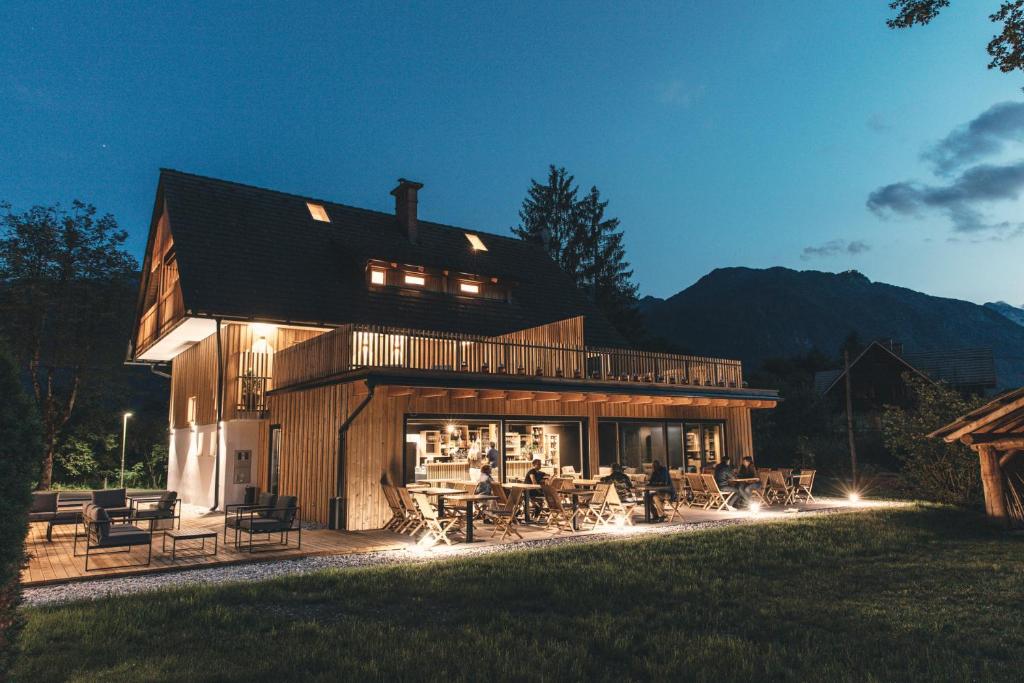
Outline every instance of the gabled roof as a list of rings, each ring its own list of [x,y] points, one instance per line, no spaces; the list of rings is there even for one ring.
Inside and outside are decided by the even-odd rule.
[[[165,169],[160,174],[157,202],[166,207],[176,252],[184,305],[188,315],[324,325],[361,323],[496,335],[584,314],[588,344],[622,346],[626,342],[540,246],[522,240],[420,220],[416,244],[411,243],[393,214],[362,209],[311,197],[306,197]],[[445,269],[507,280],[512,286],[512,302],[465,298],[427,291],[373,290],[367,287],[364,268],[370,259]],[[322,203],[330,217],[330,223],[312,220],[306,202]],[[468,231],[483,237],[488,251],[472,251],[465,235]]]
[[[906,360],[887,346],[877,341],[873,341],[849,363],[849,370],[853,370],[859,362],[870,354],[881,353],[883,358],[893,361],[904,369],[930,381],[935,381]],[[819,372],[815,374],[815,388],[823,395],[828,393],[845,378],[846,370],[842,369]]]

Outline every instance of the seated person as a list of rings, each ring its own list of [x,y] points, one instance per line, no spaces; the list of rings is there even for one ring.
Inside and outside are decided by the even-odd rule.
[[[492,495],[492,486],[493,482],[492,473],[492,469],[490,465],[483,465],[480,471],[480,473],[475,490],[475,494],[480,495]]]
[[[758,473],[750,456],[744,456],[741,462],[741,466],[736,474],[737,478],[746,479],[758,479],[758,481],[741,483],[738,488],[739,495],[745,502],[748,508],[753,501],[751,491],[761,489]]]
[[[612,466],[612,473],[602,478],[602,483],[609,483],[613,484],[620,499],[624,501],[633,499],[633,493],[632,480],[625,473],[621,464],[615,462]]]
[[[676,495],[675,488],[672,482],[669,470],[657,460],[653,460],[652,469],[649,481],[649,486],[663,486],[670,487],[671,491],[664,494],[672,501],[676,501]]]
[[[533,459],[532,466],[527,472],[524,478],[524,483],[538,485],[542,485],[549,475],[541,469],[541,459]],[[534,507],[539,509],[543,505],[544,497],[544,492],[541,490],[529,490],[528,493]]]
[[[719,488],[723,494],[730,493],[739,494],[739,490],[732,482],[736,475],[734,470],[731,465],[731,460],[729,456],[725,455],[714,469],[714,476]]]

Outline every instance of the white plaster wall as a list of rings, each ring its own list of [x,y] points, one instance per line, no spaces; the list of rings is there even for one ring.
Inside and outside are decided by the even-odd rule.
[[[177,491],[183,503],[209,508],[214,504],[214,476],[217,451],[215,447],[216,434],[215,425],[200,425],[193,429],[178,429],[173,431],[170,437],[168,469],[168,489]],[[247,485],[257,485],[255,461],[258,455],[261,422],[257,420],[233,420],[221,424],[220,445],[221,463],[219,485],[221,493],[218,503],[219,508],[228,503],[241,503],[244,499],[244,490]],[[251,452],[250,467],[250,483],[235,483],[236,450],[247,450]]]
[[[201,425],[193,429],[187,428],[173,430],[170,436],[168,471],[168,489],[177,491],[180,499],[185,503],[208,508],[213,505],[214,489],[215,442],[216,434],[215,425]]]

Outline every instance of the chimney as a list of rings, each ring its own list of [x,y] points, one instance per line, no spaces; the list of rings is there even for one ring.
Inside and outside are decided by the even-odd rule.
[[[418,222],[417,217],[417,191],[422,188],[424,184],[400,178],[397,187],[390,193],[395,197],[396,209],[396,217],[400,228],[404,230],[412,243],[416,243]]]

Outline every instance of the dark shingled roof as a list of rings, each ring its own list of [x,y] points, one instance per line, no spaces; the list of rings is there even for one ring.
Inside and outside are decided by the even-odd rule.
[[[176,171],[161,169],[157,201],[164,200],[177,255],[184,305],[193,315],[324,324],[358,323],[496,335],[584,314],[587,344],[625,346],[623,338],[541,247],[521,240],[419,220],[417,243],[411,243],[393,215]],[[458,297],[441,293],[392,289],[371,291],[366,284],[364,267],[370,258],[501,278],[512,282],[512,302]],[[324,205],[332,222],[315,222],[307,211],[306,200]],[[482,252],[471,251],[465,233],[480,234],[489,250]]]

